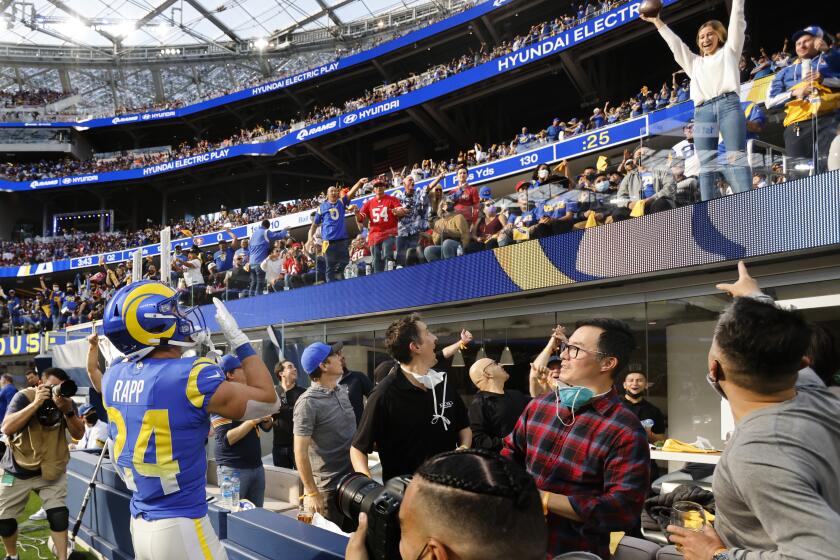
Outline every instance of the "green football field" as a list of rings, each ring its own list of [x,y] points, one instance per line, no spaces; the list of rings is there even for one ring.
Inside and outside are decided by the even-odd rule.
[[[17,518],[19,525],[18,555],[20,560],[29,560],[50,559],[55,557],[49,551],[46,545],[49,534],[48,521],[29,521],[28,517],[40,508],[41,502],[39,497],[32,492],[23,514]],[[84,557],[94,560],[94,556],[86,553]]]

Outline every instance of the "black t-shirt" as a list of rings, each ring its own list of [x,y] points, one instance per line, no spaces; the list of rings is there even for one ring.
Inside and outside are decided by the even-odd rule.
[[[294,406],[298,399],[306,390],[301,387],[296,385],[288,391],[280,391],[281,406],[274,418],[273,427],[273,449],[291,446],[293,445],[293,418]]]
[[[348,391],[348,395],[355,414],[357,427],[361,419],[364,408],[364,397],[369,396],[374,387],[373,383],[367,375],[357,371],[346,370],[338,383],[345,386]]]
[[[507,390],[502,394],[480,391],[476,394],[469,408],[470,425],[473,435],[473,447],[485,449],[497,452],[501,451],[504,438],[511,433],[523,411],[531,399],[525,394],[515,390]]]
[[[369,397],[352,445],[366,454],[378,450],[383,470],[383,481],[397,476],[412,474],[427,458],[446,451],[454,450],[459,445],[458,432],[469,425],[467,410],[462,400],[455,390],[451,380],[445,379],[434,387],[438,408],[450,422],[446,428],[440,418],[433,422],[434,404],[432,390],[421,389],[413,385],[402,370],[398,369],[384,378],[376,387]]]
[[[229,431],[242,425],[242,421],[227,419],[217,415],[211,415],[211,421],[215,434],[215,457],[217,465],[235,468],[249,469],[258,467],[262,464],[260,439],[258,433],[259,427],[248,431],[246,435],[231,446],[226,435]]]
[[[623,404],[629,409],[642,421],[648,419],[654,420],[654,424],[651,431],[656,434],[666,434],[666,426],[664,416],[660,410],[654,405],[642,398],[638,403],[634,403],[625,398],[621,398]]]

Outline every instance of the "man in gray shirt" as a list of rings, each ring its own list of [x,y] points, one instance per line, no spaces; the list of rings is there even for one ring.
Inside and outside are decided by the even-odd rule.
[[[356,427],[356,419],[346,388],[337,383],[343,372],[341,359],[335,348],[319,341],[308,346],[301,355],[301,366],[310,377],[312,384],[298,399],[294,406],[293,427],[295,461],[304,487],[304,507],[319,513],[346,532],[355,531],[355,523],[339,511],[335,500],[337,486],[342,477],[352,471],[349,451]]]
[[[729,401],[737,426],[716,470],[713,484],[717,515],[714,526],[698,533],[672,526],[667,527],[672,541],[684,545],[686,560],[772,560],[781,559],[836,560],[838,553],[837,537],[840,533],[840,428],[840,402],[825,389],[815,385],[795,385],[809,341],[809,326],[799,314],[750,297],[739,297],[720,315],[709,356],[709,382],[716,391]],[[721,288],[735,295],[752,295],[733,289]],[[749,277],[742,265],[740,283]]]

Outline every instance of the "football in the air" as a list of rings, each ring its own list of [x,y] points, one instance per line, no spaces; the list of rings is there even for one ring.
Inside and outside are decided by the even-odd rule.
[[[639,7],[639,11],[643,16],[653,18],[657,17],[660,13],[662,8],[662,0],[643,0]]]

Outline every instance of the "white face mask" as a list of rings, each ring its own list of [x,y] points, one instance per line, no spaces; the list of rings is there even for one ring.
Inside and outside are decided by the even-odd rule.
[[[547,178],[549,174],[548,170],[544,169],[541,169],[538,173],[538,177],[541,179],[545,179]]]
[[[426,375],[419,375],[412,372],[407,372],[411,375],[421,384],[428,389],[433,389],[438,384],[445,379],[445,374],[442,372],[438,372],[434,370],[430,370]]]
[[[433,413],[431,423],[435,424],[440,420],[445,431],[448,431],[448,426],[451,422],[444,414],[445,408],[443,408],[446,398],[447,378],[445,372],[440,372],[430,369],[426,375],[419,375],[407,370],[404,370],[411,375],[420,383],[432,392],[433,398]],[[434,387],[444,381],[440,411]]]

